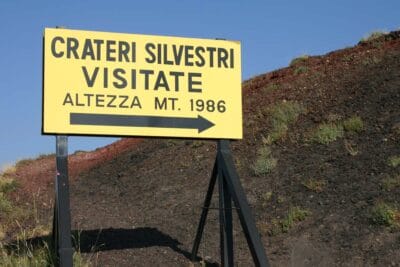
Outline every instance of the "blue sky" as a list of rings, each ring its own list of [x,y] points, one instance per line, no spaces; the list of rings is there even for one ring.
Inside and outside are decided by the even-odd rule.
[[[0,3],[0,49],[1,53],[0,66],[0,119],[2,123],[0,134],[0,167],[24,158],[30,158],[46,153],[53,153],[55,148],[55,137],[41,135],[42,51],[42,34],[45,27],[63,26],[74,29],[207,38],[221,38],[239,40],[242,44],[242,75],[244,80],[256,75],[287,66],[291,59],[302,54],[317,55],[356,44],[363,37],[376,30],[395,30],[400,28],[400,0],[373,1],[369,0],[303,1],[241,1],[237,0],[169,1],[105,1],[101,0],[77,1],[51,1],[39,0],[35,1],[3,0]],[[69,151],[80,150],[88,150],[113,142],[116,138],[70,137]]]

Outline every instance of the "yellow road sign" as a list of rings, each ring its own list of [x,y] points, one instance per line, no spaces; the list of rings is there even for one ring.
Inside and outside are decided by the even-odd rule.
[[[233,41],[142,35],[45,28],[44,34],[43,133],[50,134],[116,135],[125,136],[147,136],[242,139],[241,70],[240,42]]]

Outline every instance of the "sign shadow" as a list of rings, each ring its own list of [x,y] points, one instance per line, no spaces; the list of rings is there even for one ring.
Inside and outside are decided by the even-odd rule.
[[[133,249],[152,247],[167,247],[171,249],[175,252],[182,255],[189,260],[191,260],[191,252],[178,247],[183,244],[171,236],[160,231],[156,228],[148,227],[140,227],[132,229],[116,228],[85,230],[72,230],[72,236],[73,246],[82,253],[93,253],[101,251]],[[49,244],[51,241],[51,235],[44,236],[40,236],[28,239],[26,240],[12,241],[4,247],[10,252],[20,248],[19,242],[23,242],[33,249],[41,247],[45,244]],[[206,266],[219,266],[217,263],[213,262],[205,261]],[[204,260],[200,257],[197,257],[199,261]]]

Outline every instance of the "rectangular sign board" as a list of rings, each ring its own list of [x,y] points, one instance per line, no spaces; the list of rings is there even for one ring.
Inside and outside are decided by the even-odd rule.
[[[44,32],[43,103],[43,121],[42,130],[44,134],[110,135],[115,136],[149,136],[172,137],[238,139],[242,139],[241,68],[240,42],[234,41],[142,35],[46,28]]]

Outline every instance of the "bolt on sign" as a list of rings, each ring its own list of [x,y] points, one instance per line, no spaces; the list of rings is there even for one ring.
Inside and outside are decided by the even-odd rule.
[[[242,138],[241,73],[241,65],[240,42],[233,41],[129,34],[46,28],[44,32],[43,117],[42,131],[46,134],[109,135],[128,136],[149,136],[236,139]]]

